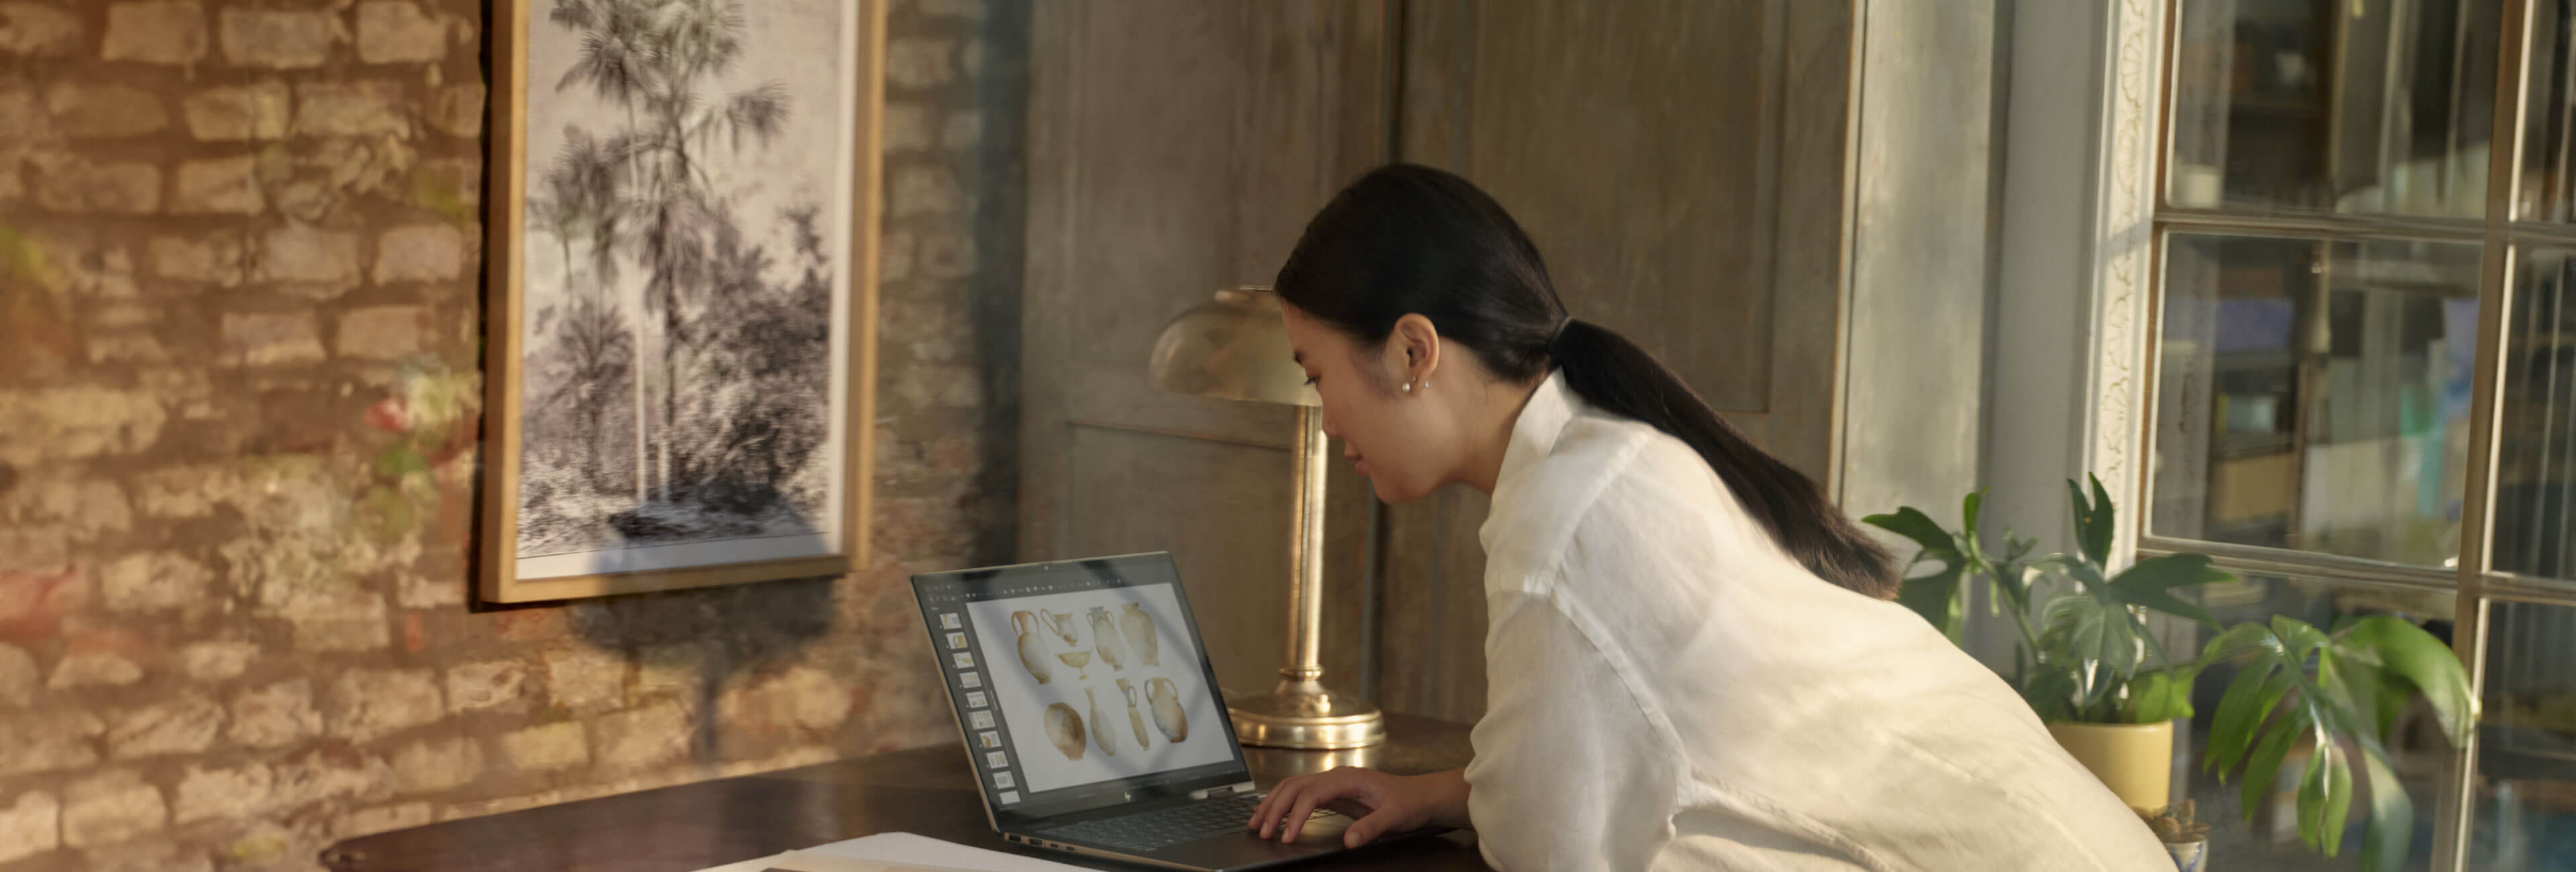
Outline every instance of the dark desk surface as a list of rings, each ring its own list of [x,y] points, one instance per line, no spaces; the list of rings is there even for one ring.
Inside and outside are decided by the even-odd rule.
[[[342,872],[403,872],[423,870],[682,872],[883,832],[908,832],[996,851],[1031,854],[1074,865],[1111,869],[1145,868],[1011,846],[989,829],[963,748],[945,745],[452,821],[346,840],[322,852],[323,865]],[[1263,788],[1287,776],[1344,765],[1365,765],[1407,775],[1462,767],[1471,755],[1465,725],[1391,715],[1388,744],[1358,751],[1308,752],[1247,748],[1249,763]],[[1293,868],[1338,869],[1485,870],[1470,833],[1456,833],[1436,839],[1418,839],[1323,859]]]

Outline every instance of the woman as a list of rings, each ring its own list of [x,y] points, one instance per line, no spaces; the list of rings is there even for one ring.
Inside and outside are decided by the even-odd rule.
[[[1473,730],[1474,762],[1465,769],[1409,778],[1353,767],[1283,781],[1254,813],[1253,830],[1291,840],[1314,807],[1350,814],[1349,845],[1425,824],[1475,828],[1487,860],[1500,869],[2068,870],[2172,868],[2147,827],[2056,744],[2008,686],[1891,598],[1900,582],[1889,558],[1805,477],[1745,441],[1651,355],[1613,332],[1566,316],[1533,244],[1495,202],[1458,176],[1396,164],[1363,176],[1314,218],[1275,281],[1296,355],[1323,399],[1324,424],[1385,501],[1403,503],[1455,482],[1492,495],[1480,538],[1486,552],[1488,710]]]

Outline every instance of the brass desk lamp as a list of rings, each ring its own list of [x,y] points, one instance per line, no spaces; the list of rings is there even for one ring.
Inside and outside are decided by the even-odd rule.
[[[1148,373],[1152,386],[1173,393],[1297,406],[1295,530],[1291,540],[1292,577],[1288,665],[1279,670],[1282,680],[1270,693],[1235,697],[1226,701],[1239,739],[1246,745],[1310,749],[1343,749],[1375,745],[1385,738],[1383,716],[1373,704],[1328,690],[1321,684],[1320,639],[1323,523],[1327,441],[1321,430],[1320,399],[1292,358],[1292,348],[1281,321],[1281,302],[1267,288],[1220,289],[1213,300],[1182,313],[1166,326],[1155,344]]]

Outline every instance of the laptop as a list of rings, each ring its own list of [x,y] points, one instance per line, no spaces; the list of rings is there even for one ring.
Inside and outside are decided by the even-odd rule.
[[[1248,870],[1339,851],[1350,818],[1318,809],[1293,843],[1259,838],[1245,826],[1260,798],[1224,706],[1199,631],[1168,552],[915,575],[912,582],[992,827],[1014,844],[1179,869]]]

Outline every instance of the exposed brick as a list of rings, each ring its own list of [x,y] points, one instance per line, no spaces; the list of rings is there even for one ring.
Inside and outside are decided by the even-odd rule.
[[[500,740],[503,753],[511,765],[526,771],[541,772],[586,764],[589,760],[589,747],[583,725],[577,721],[566,721],[518,730],[503,734]]]
[[[317,67],[328,59],[335,36],[335,26],[330,12],[318,10],[274,9],[234,6],[222,12],[219,41],[226,58],[238,66],[284,69]]]
[[[305,754],[276,765],[274,810],[285,812],[322,802],[344,803],[354,800],[380,800],[390,795],[392,779],[391,768],[381,757],[365,754],[343,745],[332,745]]]
[[[54,136],[51,115],[34,89],[29,87],[0,84],[0,143],[48,140]]]
[[[35,790],[20,795],[13,804],[0,809],[0,864],[51,851],[59,845],[61,805],[56,796],[50,792]]]
[[[102,55],[106,60],[169,64],[187,64],[203,59],[209,48],[209,34],[203,7],[200,3],[187,0],[183,2],[121,2],[109,8]]]
[[[320,715],[313,706],[311,684],[308,679],[297,678],[245,692],[233,703],[230,738],[239,744],[260,748],[284,747],[308,740],[319,734],[322,724]]]
[[[143,668],[121,653],[109,650],[83,650],[68,652],[57,665],[47,687],[58,690],[89,686],[119,686],[132,684],[143,677]]]
[[[445,224],[429,224],[393,228],[381,235],[374,277],[376,284],[411,282],[453,281],[463,274],[464,237],[456,226]]]
[[[148,611],[206,605],[208,588],[213,576],[207,567],[186,557],[166,552],[149,552],[129,555],[109,564],[101,576],[105,604],[113,611]]]
[[[180,659],[183,671],[191,678],[200,682],[214,682],[236,677],[243,673],[252,659],[260,652],[257,646],[246,642],[215,641],[192,644],[180,650]],[[241,720],[236,714],[236,724]]]
[[[152,164],[140,162],[118,162],[94,164],[83,161],[73,161],[61,167],[37,173],[37,202],[47,209],[59,212],[88,212],[135,215],[152,214],[160,209],[161,170]]]
[[[346,592],[338,595],[303,597],[291,601],[279,612],[292,622],[297,647],[308,652],[344,652],[382,649],[390,645],[389,611],[381,594]]]
[[[394,787],[397,793],[430,793],[451,790],[470,783],[480,776],[484,768],[484,759],[479,743],[471,736],[416,741],[393,754]]]
[[[981,143],[984,115],[978,110],[958,110],[949,115],[942,138],[942,147],[954,151],[974,148]]]
[[[132,771],[115,770],[72,783],[65,789],[61,815],[62,841],[66,846],[81,847],[111,844],[162,829],[167,825],[168,813],[161,791]]]
[[[426,345],[425,338],[430,322],[426,307],[414,305],[359,307],[341,316],[335,344],[342,356],[385,360],[396,359],[420,353]]]
[[[416,4],[407,0],[371,0],[359,4],[357,9],[359,58],[368,63],[377,64],[435,61],[445,56],[448,48],[446,23],[436,16],[424,14]]]
[[[436,94],[428,115],[432,126],[451,136],[473,138],[481,136],[484,130],[486,115],[486,92],[481,84],[465,84],[441,88]]]
[[[0,390],[0,421],[9,421],[12,438],[0,440],[0,463],[23,466],[45,460],[72,460],[142,451],[156,442],[168,417],[158,400],[145,393],[93,387],[65,387],[27,391]]]
[[[889,195],[889,210],[894,217],[955,214],[966,207],[965,194],[954,176],[943,166],[917,166],[896,170]]]
[[[594,648],[580,647],[547,653],[545,666],[552,704],[572,711],[590,711],[613,706],[622,698],[628,663],[614,654]]]
[[[407,136],[411,130],[403,108],[405,97],[402,84],[388,81],[358,81],[354,82],[316,82],[297,85],[298,103],[295,131],[298,136]]]
[[[108,736],[109,757],[121,760],[170,754],[201,752],[210,747],[222,730],[224,715],[222,707],[211,700],[195,696],[184,697],[131,710],[118,719]]]
[[[450,708],[453,712],[462,713],[495,709],[512,712],[525,711],[527,668],[522,662],[504,660],[468,664],[449,669],[445,684]]]
[[[852,692],[822,670],[801,666],[785,670],[768,678],[735,687],[720,697],[718,721],[752,732],[772,732],[793,730],[820,731],[839,726],[851,708]]]
[[[251,85],[213,88],[195,94],[182,102],[182,110],[192,134],[199,139],[213,141],[267,140],[281,139],[289,135],[292,104],[291,92],[283,82],[270,81]]]
[[[351,838],[424,825],[435,821],[432,807],[427,802],[413,802],[349,812],[336,820],[332,833],[339,838]]]
[[[667,702],[646,708],[603,716],[596,721],[597,737],[595,756],[602,765],[632,767],[666,762],[680,757],[688,749],[694,732],[685,706],[677,702]]]
[[[920,238],[917,264],[923,276],[942,281],[966,277],[974,274],[977,264],[974,238],[964,232],[947,231],[928,233]]]
[[[212,860],[202,851],[183,851],[178,842],[170,839],[143,839],[89,848],[79,852],[88,872],[215,872]],[[258,859],[250,850],[240,850],[244,843],[237,841],[226,846],[227,855],[248,862]]]
[[[40,671],[32,655],[22,648],[0,642],[0,707],[13,708],[26,706],[33,701],[41,685]]]
[[[268,766],[254,762],[239,767],[204,769],[194,766],[187,767],[174,792],[172,812],[175,824],[184,825],[205,820],[255,817],[265,812],[274,800],[276,775]]]
[[[285,312],[281,313],[227,313],[222,318],[222,331],[227,361],[236,365],[267,366],[313,362],[325,358],[314,317],[311,312]]]
[[[360,236],[352,232],[326,230],[306,225],[292,225],[272,231],[265,237],[261,262],[261,276],[264,280],[342,286],[355,285],[360,279]]]
[[[257,159],[251,156],[184,161],[177,169],[169,211],[175,214],[214,214],[255,215],[265,210],[265,198],[257,174]]]
[[[966,21],[983,21],[987,13],[987,0],[919,0],[914,5],[914,9],[923,16],[934,17],[954,18]]]
[[[881,140],[883,149],[888,154],[926,150],[936,147],[932,119],[933,111],[927,106],[917,103],[888,103],[883,108]]]
[[[885,48],[885,74],[888,82],[896,87],[912,89],[933,88],[947,83],[954,76],[957,47],[953,40],[943,38],[905,37],[889,41]]]
[[[244,279],[244,247],[240,239],[227,234],[203,238],[165,236],[153,238],[149,248],[156,275],[162,279],[215,285],[228,288],[238,287]]]
[[[95,739],[105,731],[105,724],[91,713],[79,710],[38,708],[13,715],[0,715],[0,735],[8,735],[9,741],[0,743],[0,776],[88,767],[99,761]]]
[[[437,721],[446,713],[433,672],[423,669],[403,670],[350,670],[334,682],[329,698],[326,718],[328,734],[363,743],[388,734]]]
[[[55,7],[36,2],[0,2],[0,55],[13,54],[40,57],[60,57],[78,51],[84,30],[77,18]]]
[[[694,695],[707,681],[713,669],[709,661],[712,651],[708,643],[692,641],[642,648],[637,653],[637,672],[633,691],[636,698],[672,692]]]
[[[53,116],[56,129],[66,136],[111,138],[137,136],[158,131],[169,125],[169,117],[155,93],[127,85],[84,85],[62,81],[48,89],[46,95],[47,109]]]

